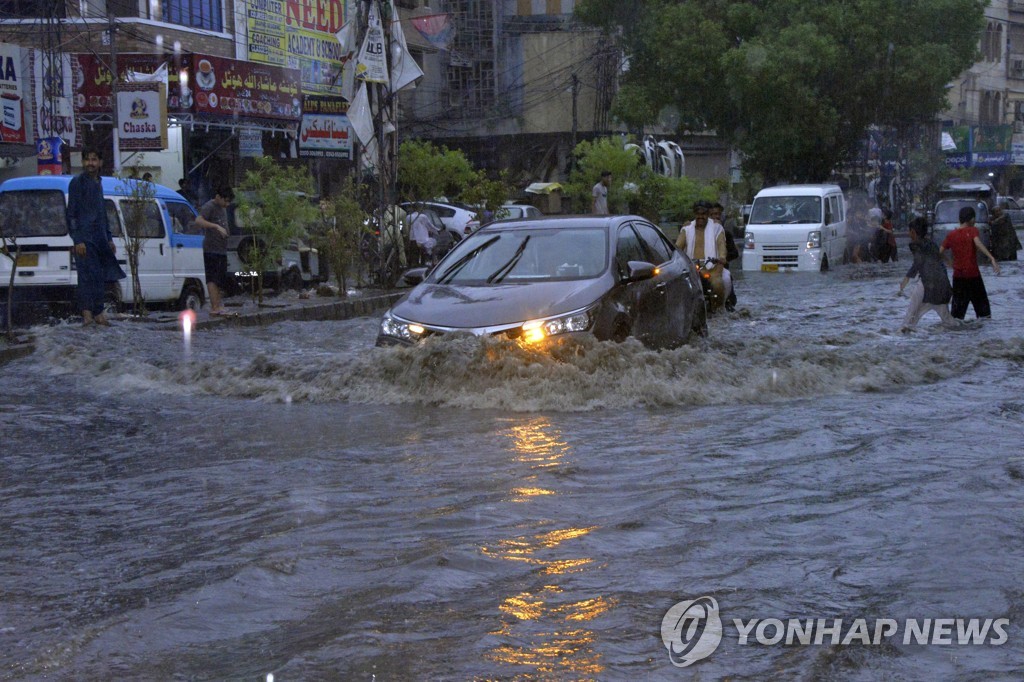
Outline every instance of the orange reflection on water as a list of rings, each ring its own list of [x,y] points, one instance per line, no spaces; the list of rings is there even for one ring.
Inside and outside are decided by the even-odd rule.
[[[569,450],[568,444],[560,438],[560,432],[553,427],[549,419],[545,417],[537,417],[527,422],[517,424],[510,429],[510,437],[516,456],[516,461],[530,464],[537,468],[545,468],[556,466]]]

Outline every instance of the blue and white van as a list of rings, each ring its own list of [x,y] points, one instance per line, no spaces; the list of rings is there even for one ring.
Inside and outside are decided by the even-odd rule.
[[[14,284],[18,301],[73,302],[77,279],[72,251],[73,243],[68,234],[65,217],[68,189],[73,175],[13,178],[0,185],[0,217],[2,233],[15,235],[20,248]],[[206,297],[202,244],[204,235],[188,233],[197,213],[185,198],[169,188],[154,184],[154,196],[146,201],[146,220],[139,260],[139,273],[143,296],[147,303],[160,303],[196,310],[201,307]],[[124,207],[133,200],[130,186],[118,178],[102,177],[102,183],[108,218],[122,268],[129,276],[108,291],[108,300],[115,303],[132,301],[132,286],[123,237]],[[11,271],[11,259],[0,257],[0,293],[5,297]]]
[[[841,189],[836,185],[793,185],[762,189],[755,198],[745,230],[744,249],[742,255],[743,271],[827,271],[830,266],[842,263],[846,244],[846,205]]]

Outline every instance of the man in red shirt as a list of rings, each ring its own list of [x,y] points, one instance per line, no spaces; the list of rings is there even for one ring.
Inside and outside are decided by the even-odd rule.
[[[996,274],[1000,272],[998,263],[982,242],[975,224],[976,214],[974,207],[966,206],[959,211],[960,227],[947,234],[941,246],[940,253],[943,257],[948,250],[952,253],[953,265],[953,276],[951,314],[953,318],[964,319],[969,302],[973,307],[978,319],[989,319],[991,315],[989,300],[977,263],[978,250],[989,259]]]

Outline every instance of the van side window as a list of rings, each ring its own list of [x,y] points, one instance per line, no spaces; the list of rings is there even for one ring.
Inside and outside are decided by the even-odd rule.
[[[122,237],[122,228],[119,215],[113,200],[107,199],[104,202],[110,230],[113,237]]]
[[[121,207],[125,222],[130,228],[139,230],[138,237],[146,239],[151,238],[163,238],[165,233],[161,211],[157,203],[151,200],[121,199]]]
[[[172,231],[177,234],[197,234],[198,232],[193,225],[196,215],[194,209],[188,204],[184,202],[168,201],[166,207],[171,220]]]

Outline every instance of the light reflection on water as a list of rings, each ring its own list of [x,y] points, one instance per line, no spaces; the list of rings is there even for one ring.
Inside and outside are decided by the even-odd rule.
[[[483,556],[534,565],[540,586],[502,598],[497,608],[503,615],[501,627],[489,633],[500,641],[485,653],[485,658],[492,663],[521,670],[514,679],[526,680],[542,678],[554,674],[575,679],[594,679],[606,670],[601,653],[595,649],[596,634],[580,624],[594,619],[612,609],[613,601],[599,595],[574,601],[575,594],[547,581],[558,580],[589,570],[600,570],[591,557],[565,556],[565,552],[574,553],[573,541],[586,537],[599,526],[561,528],[499,540],[495,547],[481,546]],[[516,460],[526,464],[534,471],[549,469],[572,459],[572,449],[547,417],[536,417],[512,427],[507,434]],[[517,486],[512,488],[512,501],[525,504],[535,498],[556,495],[554,491],[542,488]],[[543,524],[558,523],[554,520],[542,520]],[[535,473],[530,475],[531,482],[538,477]]]

